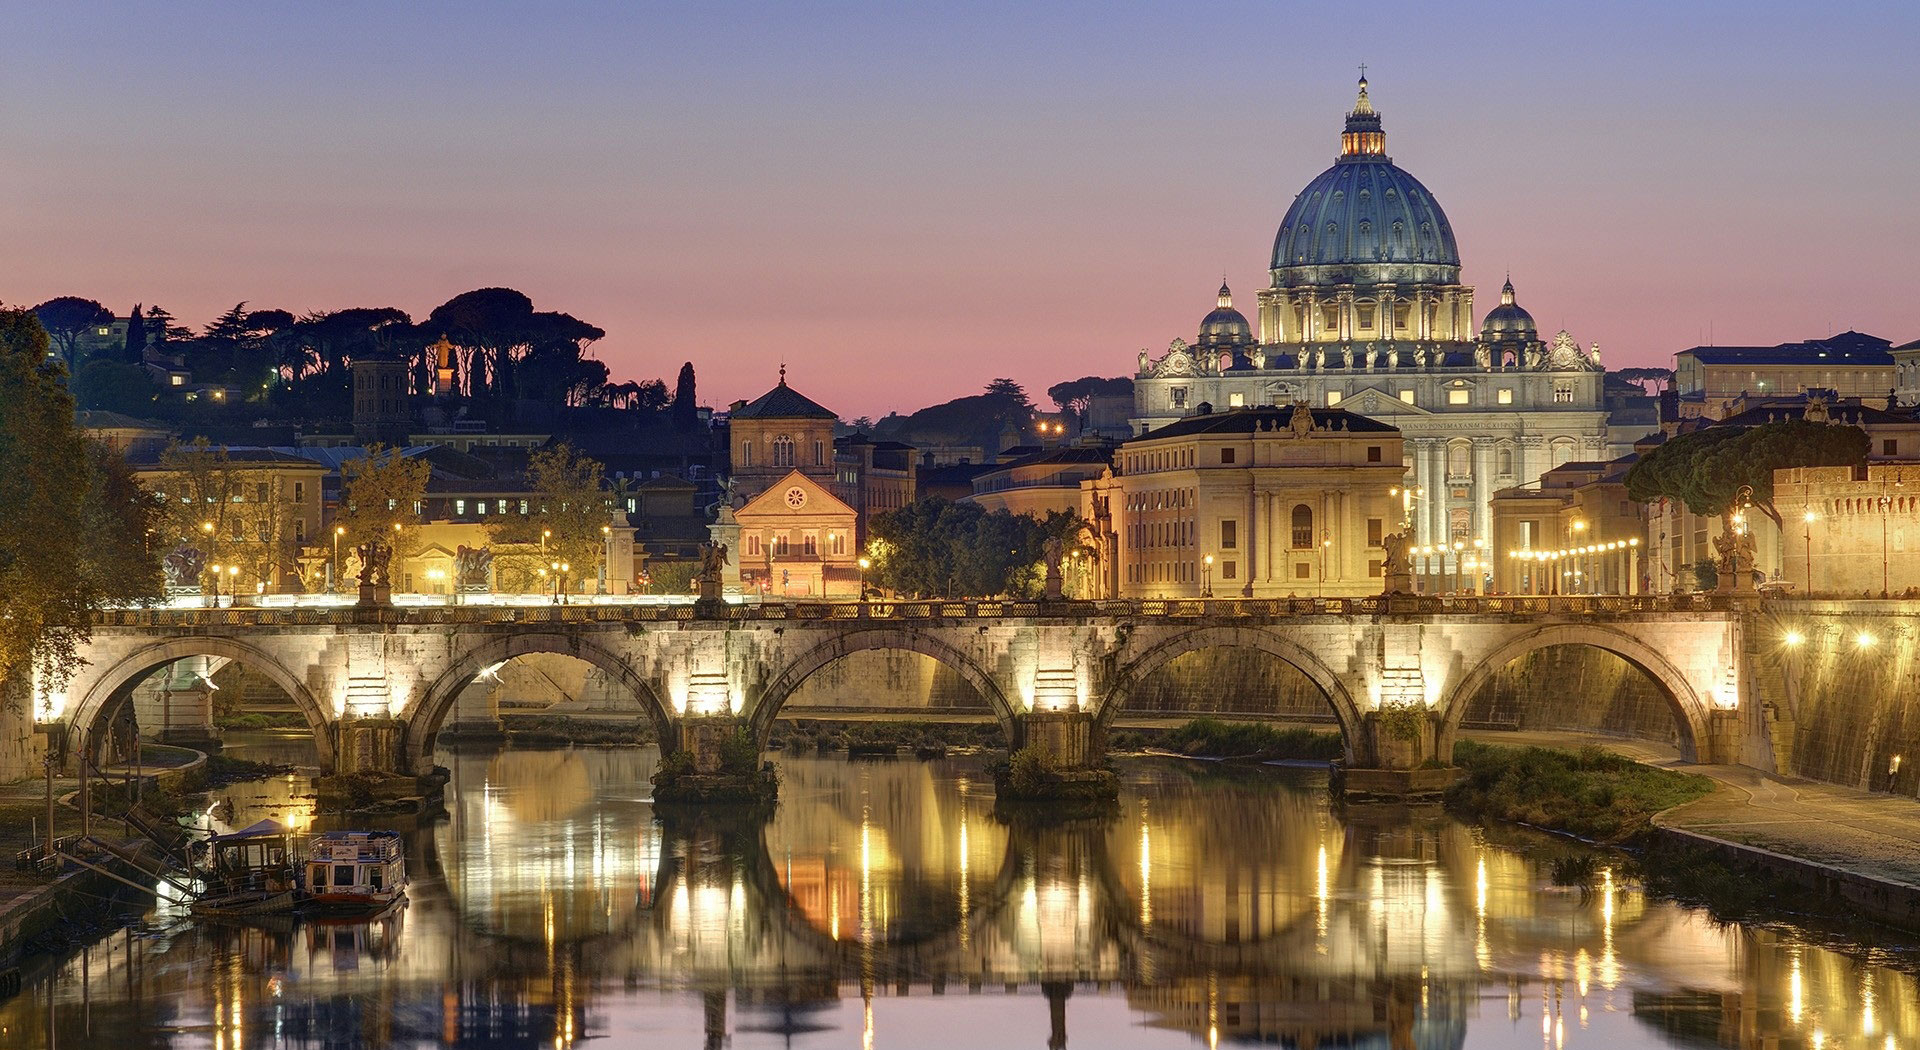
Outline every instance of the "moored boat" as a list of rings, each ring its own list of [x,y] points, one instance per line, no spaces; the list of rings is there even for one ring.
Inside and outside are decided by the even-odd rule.
[[[397,832],[388,830],[327,832],[312,838],[306,866],[306,892],[313,905],[323,910],[383,910],[404,894],[407,878],[401,838]]]

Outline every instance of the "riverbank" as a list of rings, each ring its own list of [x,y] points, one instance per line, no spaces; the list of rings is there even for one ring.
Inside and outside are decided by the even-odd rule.
[[[1572,743],[1583,752],[1606,751],[1614,761],[1637,763],[1656,784],[1661,776],[1706,780],[1709,789],[1621,823],[1636,824],[1613,835],[1595,834],[1613,818],[1591,814],[1560,820],[1548,805],[1529,810],[1524,800],[1508,812],[1486,814],[1628,847],[1635,853],[1647,885],[1661,894],[1707,907],[1722,919],[1736,919],[1764,909],[1783,909],[1845,922],[1866,919],[1911,932],[1920,932],[1920,801],[1829,784],[1776,776],[1746,767],[1682,764],[1670,750],[1642,741],[1546,734],[1513,734],[1514,747],[1505,745],[1504,734],[1484,733],[1459,745],[1484,751],[1540,750],[1541,742]]]

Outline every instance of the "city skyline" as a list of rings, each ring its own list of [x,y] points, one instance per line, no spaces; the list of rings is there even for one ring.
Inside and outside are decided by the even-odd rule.
[[[1508,271],[1542,329],[1601,344],[1608,366],[1658,365],[1697,342],[1776,344],[1855,328],[1903,342],[1920,333],[1920,314],[1902,294],[1902,248],[1920,229],[1920,203],[1869,190],[1878,164],[1899,171],[1920,155],[1920,132],[1899,118],[1920,91],[1898,79],[1898,47],[1920,20],[1912,11],[1628,7],[1565,15],[1486,5],[1440,12],[1380,5],[1358,29],[1339,14],[1228,6],[1196,12],[793,13],[723,8],[665,14],[566,9],[529,24],[486,6],[455,22],[411,12],[321,15],[295,24],[239,8],[163,17],[105,4],[25,17],[40,45],[21,57],[1,174],[8,228],[45,251],[0,262],[0,299],[24,305],[68,293],[100,299],[117,311],[156,301],[197,327],[237,301],[298,311],[393,304],[416,316],[467,288],[507,284],[609,331],[592,349],[621,378],[666,377],[692,359],[713,405],[763,393],[784,358],[797,386],[846,417],[913,410],[1011,375],[1043,402],[1046,385],[1082,375],[1130,375],[1136,352],[1192,337],[1222,275],[1250,305],[1291,193],[1332,160],[1359,62],[1366,62],[1394,159],[1418,172],[1452,217],[1481,315]],[[1287,39],[1322,41],[1304,60]],[[1869,168],[1849,191],[1848,158]],[[874,365],[906,354],[912,371]]]

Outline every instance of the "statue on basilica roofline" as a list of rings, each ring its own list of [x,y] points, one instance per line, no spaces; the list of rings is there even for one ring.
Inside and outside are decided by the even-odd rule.
[[[1387,366],[1389,370],[1397,369],[1399,365],[1400,352],[1397,346],[1390,345],[1387,354]]]
[[[1377,351],[1374,343],[1370,342],[1366,344],[1364,358],[1365,368],[1369,371],[1374,370],[1377,358]]]
[[[1312,415],[1311,409],[1305,400],[1296,400],[1293,405],[1293,409],[1289,419],[1288,428],[1292,435],[1296,437],[1307,437],[1314,431],[1315,425]]]
[[[1327,351],[1323,348],[1314,351],[1314,369],[1317,371],[1325,371],[1326,367],[1327,355]]]
[[[1492,364],[1492,352],[1490,347],[1485,344],[1476,344],[1474,352],[1474,358],[1476,366],[1483,370],[1491,370]]]
[[[1424,345],[1416,344],[1413,353],[1413,363],[1415,368],[1424,369],[1427,365],[1427,352]]]
[[[1528,346],[1524,352],[1523,367],[1527,370],[1541,370],[1545,365],[1545,355],[1537,344]]]
[[[1353,348],[1351,344],[1343,344],[1341,351],[1342,359],[1342,367],[1349,370],[1353,368],[1354,358]]]
[[[1143,376],[1151,375],[1152,369],[1151,357],[1147,349],[1143,348],[1138,351],[1138,375]]]

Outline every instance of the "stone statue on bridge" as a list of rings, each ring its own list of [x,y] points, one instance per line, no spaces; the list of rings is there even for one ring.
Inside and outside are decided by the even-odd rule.
[[[1734,524],[1730,515],[1724,521],[1723,531],[1714,537],[1713,543],[1717,554],[1718,583],[1715,589],[1720,593],[1750,593],[1754,591],[1755,544],[1750,530]]]
[[[493,555],[489,546],[472,547],[462,544],[457,547],[454,560],[456,583],[461,590],[483,591],[488,588]]]
[[[195,547],[183,544],[166,555],[163,564],[167,586],[171,589],[185,590],[199,588],[201,576],[205,569],[206,559],[205,553]]]
[[[702,546],[700,568],[695,578],[697,593],[695,604],[696,615],[703,616],[717,615],[724,612],[723,588],[730,547],[726,543],[714,542]]]
[[[375,540],[370,540],[355,547],[361,566],[359,577],[359,601],[361,605],[384,604],[391,602],[391,591],[389,571],[392,549],[391,545]]]
[[[1383,593],[1409,593],[1413,592],[1411,566],[1409,559],[1410,539],[1404,532],[1394,532],[1383,537],[1382,546],[1384,550],[1383,571]]]

